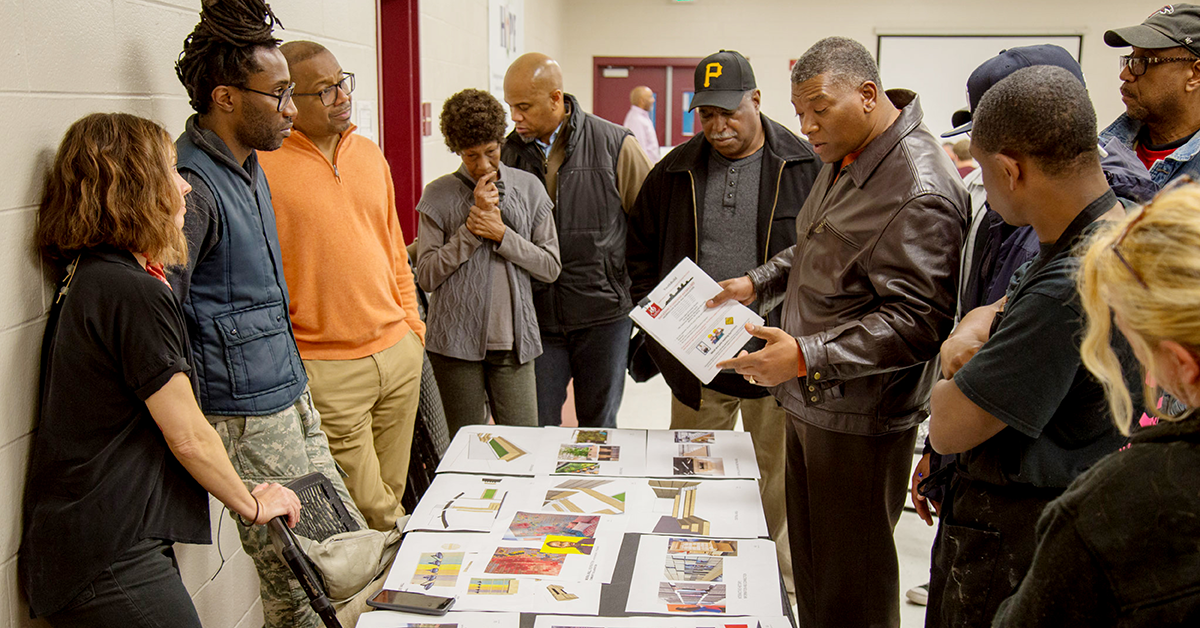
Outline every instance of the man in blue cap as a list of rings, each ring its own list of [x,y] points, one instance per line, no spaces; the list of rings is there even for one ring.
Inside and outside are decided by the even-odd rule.
[[[1104,35],[1104,42],[1112,47],[1132,47],[1131,54],[1120,57],[1121,96],[1127,110],[1099,135],[1107,150],[1110,141],[1115,141],[1135,151],[1159,189],[1170,180],[1186,174],[1200,179],[1200,136],[1196,135],[1200,127],[1200,6],[1185,4],[1163,6],[1147,18],[1142,24],[1108,31]]]

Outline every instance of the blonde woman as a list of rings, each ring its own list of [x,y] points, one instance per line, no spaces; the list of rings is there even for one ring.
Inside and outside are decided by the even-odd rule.
[[[175,147],[162,126],[129,114],[91,114],[73,124],[64,137],[49,175],[38,215],[37,242],[50,262],[66,266],[66,275],[53,304],[43,346],[40,416],[27,477],[23,537],[19,555],[20,575],[32,612],[55,626],[200,627],[200,623],[175,563],[173,542],[210,543],[208,492],[241,516],[245,525],[261,524],[283,515],[294,525],[301,506],[294,492],[277,484],[261,484],[249,492],[235,472],[219,438],[198,407],[189,375],[191,355],[182,311],[166,281],[162,266],[186,261],[186,243],[182,231],[188,185],[175,171]]]
[[[1064,494],[1046,507],[1038,523],[1038,545],[1032,566],[1017,592],[1001,605],[994,626],[1153,627],[1200,624],[1200,418],[1190,411],[1174,417],[1145,409],[1165,420],[1157,425],[1133,431],[1131,447],[1106,457],[1074,482]],[[1200,405],[1200,186],[1190,185],[1163,193],[1145,208],[1105,227],[1089,242],[1078,279],[1088,326],[1081,348],[1083,364],[1103,383],[1114,420],[1125,435],[1132,431],[1134,416],[1142,413],[1122,378],[1120,363],[1109,342],[1118,329],[1131,344],[1145,374],[1192,409]],[[1144,399],[1157,398],[1145,389]]]

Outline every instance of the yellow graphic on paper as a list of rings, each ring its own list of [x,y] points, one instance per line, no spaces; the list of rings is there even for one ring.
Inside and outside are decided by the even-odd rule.
[[[723,69],[722,65],[717,62],[706,64],[704,87],[710,87],[710,79],[718,78],[722,75]]]
[[[725,324],[727,325],[731,325],[735,322],[733,317],[727,317],[725,320]]]

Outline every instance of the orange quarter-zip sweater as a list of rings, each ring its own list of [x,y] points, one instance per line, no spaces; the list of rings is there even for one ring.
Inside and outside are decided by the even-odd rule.
[[[413,329],[424,343],[425,325],[419,318],[414,281],[396,211],[394,188],[387,162],[377,144],[354,133],[354,126],[342,134],[331,164],[315,144],[301,132],[295,129],[278,151],[257,153],[260,163],[268,178],[276,219],[285,277],[290,296],[289,313],[302,359],[343,360],[363,358],[393,346]]]

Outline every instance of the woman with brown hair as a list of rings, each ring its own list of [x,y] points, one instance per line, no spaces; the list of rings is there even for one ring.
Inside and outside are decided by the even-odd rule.
[[[1195,626],[1200,620],[1200,420],[1193,410],[1174,416],[1139,407],[1135,397],[1150,400],[1160,397],[1147,387],[1133,396],[1122,376],[1122,364],[1110,341],[1118,331],[1128,340],[1145,375],[1190,408],[1200,407],[1200,186],[1189,185],[1159,194],[1148,206],[1100,229],[1087,246],[1078,280],[1088,327],[1080,348],[1083,365],[1103,384],[1114,421],[1123,434],[1132,435],[1130,446],[1106,457],[1076,479],[1065,493],[1045,507],[1037,523],[1038,544],[1032,565],[1016,593],[1002,603],[992,626],[1103,627]],[[1144,410],[1164,420],[1157,425],[1136,429],[1133,422]]]
[[[503,107],[489,92],[467,88],[445,100],[440,123],[446,146],[463,160],[461,167],[428,183],[416,209],[420,214],[416,276],[421,289],[431,293],[425,346],[440,390],[451,437],[463,425],[486,423],[489,409],[497,424],[537,426],[536,380],[533,361],[543,350],[533,298],[537,286],[531,281],[554,282],[561,269],[553,206],[541,182],[532,174],[501,164],[501,147],[507,123]]]
[[[249,492],[236,474],[217,435],[197,406],[190,371],[188,341],[182,311],[164,277],[164,265],[186,262],[186,241],[181,231],[189,185],[174,171],[175,149],[165,130],[154,122],[123,113],[88,115],[72,125],[63,139],[47,181],[38,216],[37,242],[47,259],[67,267],[50,314],[43,344],[40,415],[27,478],[19,572],[32,611],[56,626],[201,626],[179,574],[172,547],[174,542],[210,543],[207,491],[243,517],[245,525],[262,524],[280,515],[294,525],[301,507],[295,493],[277,484],[261,484]]]

